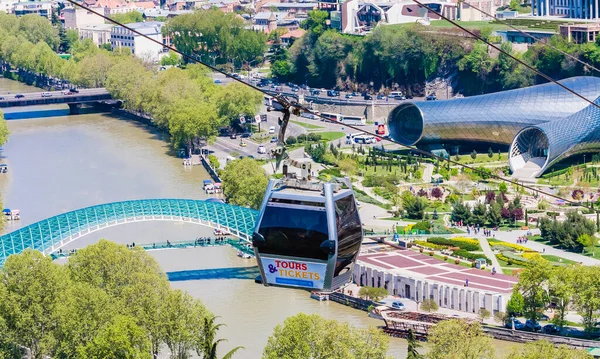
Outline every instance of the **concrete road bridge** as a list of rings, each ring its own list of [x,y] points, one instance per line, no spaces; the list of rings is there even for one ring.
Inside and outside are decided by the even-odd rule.
[[[207,200],[175,199],[144,199],[126,201],[97,205],[76,210],[57,215],[23,227],[0,237],[0,267],[10,255],[20,253],[26,249],[34,249],[50,255],[66,245],[88,234],[110,227],[130,223],[149,221],[172,221],[196,224],[214,228],[225,229],[241,239],[249,242],[258,216],[258,210]]]
[[[82,104],[90,103],[109,103],[115,106],[120,106],[120,102],[116,101],[112,102],[112,97],[108,91],[104,88],[96,88],[92,89],[80,89],[78,93],[66,94],[66,91],[38,92],[34,92],[18,94],[0,95],[0,108],[47,105],[58,104],[68,104],[72,115],[77,113]],[[18,95],[24,97],[17,98]]]

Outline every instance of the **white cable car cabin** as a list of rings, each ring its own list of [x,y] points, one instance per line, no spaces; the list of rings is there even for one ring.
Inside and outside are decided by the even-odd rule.
[[[288,166],[284,165],[284,176],[281,180],[274,179],[270,180],[265,194],[252,241],[260,270],[262,283],[266,286],[272,285],[332,291],[350,282],[355,261],[360,251],[363,235],[360,217],[349,179],[339,179],[334,183],[326,183],[310,180],[310,164],[301,164],[302,171],[301,178],[286,174]]]

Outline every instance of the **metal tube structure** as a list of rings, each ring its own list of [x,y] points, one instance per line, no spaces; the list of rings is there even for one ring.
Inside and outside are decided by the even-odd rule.
[[[526,127],[539,125],[556,120],[563,119],[587,107],[589,103],[573,95],[553,82],[520,89],[450,100],[415,102],[404,102],[393,109],[390,114],[388,124],[390,137],[405,145],[421,145],[431,143],[439,144],[472,142],[510,145],[517,134]],[[565,79],[558,82],[589,99],[596,99],[600,94],[600,78],[584,76]]]

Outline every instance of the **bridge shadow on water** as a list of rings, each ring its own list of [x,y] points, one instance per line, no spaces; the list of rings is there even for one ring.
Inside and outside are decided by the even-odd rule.
[[[170,281],[206,280],[215,279],[249,279],[254,280],[260,273],[258,266],[254,266],[250,267],[217,268],[206,269],[190,270],[172,272],[168,272],[167,276]]]
[[[6,120],[19,120],[41,118],[68,116],[71,114],[68,108],[64,109],[56,109],[40,110],[20,111],[16,108],[14,112],[4,112],[4,116]],[[78,114],[81,115],[89,114],[100,113],[106,112],[106,110],[98,109],[90,107],[82,107]]]

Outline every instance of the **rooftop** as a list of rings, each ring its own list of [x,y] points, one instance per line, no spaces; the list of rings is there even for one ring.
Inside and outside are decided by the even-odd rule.
[[[269,7],[273,6],[279,8],[299,8],[312,9],[318,7],[318,3],[268,3],[268,5],[264,5]]]

